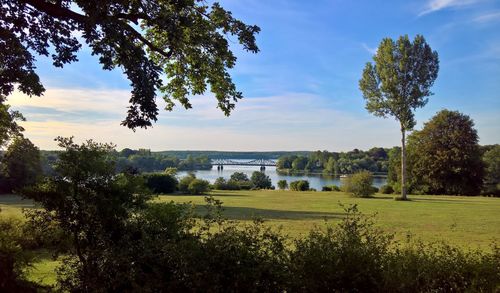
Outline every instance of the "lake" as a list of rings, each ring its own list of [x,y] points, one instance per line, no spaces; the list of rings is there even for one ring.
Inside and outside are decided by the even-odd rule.
[[[276,171],[276,167],[271,167],[267,166],[264,173],[270,177],[274,186],[276,187],[277,181],[284,179],[289,183],[296,180],[308,180],[310,184],[310,188],[314,188],[319,191],[321,191],[322,187],[328,185],[334,185],[341,186],[341,178],[333,176],[317,174],[304,174],[296,175],[280,174]],[[211,170],[183,171],[178,172],[178,177],[184,177],[190,172],[195,174],[197,178],[204,179],[212,183],[219,177],[223,177],[228,180],[234,172],[242,172],[247,174],[249,178],[254,171],[260,171],[260,166],[238,166],[226,165],[223,170],[217,170],[217,166],[215,164]],[[386,184],[387,179],[384,177],[374,177],[374,186],[379,187]]]

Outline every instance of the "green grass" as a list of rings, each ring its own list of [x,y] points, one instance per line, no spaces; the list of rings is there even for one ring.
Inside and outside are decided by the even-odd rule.
[[[211,194],[224,202],[225,216],[231,219],[248,221],[255,216],[265,219],[269,225],[282,226],[285,233],[293,237],[299,237],[305,234],[316,225],[322,225],[324,221],[335,222],[344,216],[343,208],[338,204],[357,204],[360,211],[366,214],[376,214],[375,220],[377,226],[401,239],[411,234],[426,241],[437,241],[444,240],[450,243],[465,247],[489,249],[492,242],[500,240],[500,198],[444,196],[410,196],[411,201],[396,201],[390,196],[377,194],[374,198],[365,199],[352,197],[342,192],[304,192],[282,191],[216,191]],[[160,201],[190,202],[200,205],[204,205],[204,197],[198,196],[165,195],[159,197]],[[198,207],[197,211],[203,212],[203,207]]]
[[[343,208],[339,204],[357,204],[363,214],[377,214],[375,218],[376,225],[388,232],[393,233],[400,239],[409,234],[427,241],[436,241],[443,240],[463,247],[489,249],[492,242],[497,241],[500,236],[500,198],[444,196],[410,196],[411,201],[395,201],[391,196],[377,195],[373,198],[366,199],[354,198],[342,192],[304,192],[282,191],[215,191],[211,193],[214,197],[223,201],[224,215],[230,219],[245,221],[249,221],[254,217],[264,218],[269,226],[283,226],[283,232],[293,237],[304,235],[316,225],[322,226],[325,220],[333,224],[344,216]],[[29,279],[46,284],[53,284],[55,280],[54,270],[58,263],[45,252],[40,254],[32,269],[28,271]],[[21,208],[34,208],[33,203],[14,195],[0,195],[0,216],[22,217]],[[165,195],[159,197],[157,201],[191,202],[198,205],[197,212],[203,213],[204,196]]]
[[[32,267],[26,269],[27,280],[43,285],[48,286],[53,286],[56,282],[56,274],[55,270],[60,263],[58,259],[53,258],[50,252],[44,250],[40,251],[36,251],[36,257]]]

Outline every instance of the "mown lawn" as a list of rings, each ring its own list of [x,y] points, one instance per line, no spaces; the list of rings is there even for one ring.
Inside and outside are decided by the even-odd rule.
[[[354,198],[342,192],[304,192],[282,191],[215,191],[211,193],[214,197],[223,201],[224,213],[229,219],[242,220],[251,220],[254,216],[266,219],[268,224],[275,226],[282,226],[284,232],[293,237],[298,237],[305,234],[316,225],[324,225],[325,220],[333,223],[344,216],[343,208],[338,204],[357,204],[360,211],[366,214],[376,214],[375,219],[376,225],[400,239],[409,234],[427,241],[435,241],[444,240],[450,243],[465,247],[489,249],[492,242],[500,240],[500,198],[448,196],[410,196],[411,201],[396,201],[390,196],[378,194],[373,198],[366,199]],[[191,202],[198,205],[204,204],[204,196],[165,195],[159,197],[159,201]],[[203,213],[204,208],[198,207],[196,212]]]

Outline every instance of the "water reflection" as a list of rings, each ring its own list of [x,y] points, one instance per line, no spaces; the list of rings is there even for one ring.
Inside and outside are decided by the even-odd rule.
[[[276,186],[277,181],[284,179],[289,182],[297,180],[308,180],[311,188],[321,190],[323,186],[330,185],[334,185],[341,186],[341,178],[332,176],[319,174],[282,174],[277,172],[275,167],[269,167],[265,167],[264,173],[270,177],[272,181],[272,184]],[[217,166],[213,166],[212,170],[200,170],[192,172],[199,178],[207,180],[212,183],[219,177],[223,177],[227,179],[235,172],[242,172],[248,175],[249,178],[254,171],[260,171],[260,166],[230,166],[226,165],[222,170],[217,168]],[[380,187],[386,183],[386,177],[375,177],[373,186]],[[179,177],[187,175],[188,171],[182,171],[178,173]]]

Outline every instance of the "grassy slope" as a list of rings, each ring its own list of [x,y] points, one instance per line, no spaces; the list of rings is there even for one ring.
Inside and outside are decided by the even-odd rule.
[[[315,225],[321,225],[325,220],[334,221],[343,216],[343,209],[338,204],[357,204],[360,210],[367,215],[377,213],[376,223],[386,231],[395,233],[399,239],[410,233],[427,241],[444,240],[461,246],[489,248],[489,245],[500,237],[500,198],[470,197],[442,196],[411,196],[411,201],[395,201],[389,196],[378,195],[374,198],[368,199],[353,198],[343,192],[303,192],[281,191],[214,191],[213,195],[224,202],[225,214],[229,219],[248,220],[255,216],[264,218],[272,225],[283,225],[283,231],[292,236],[299,236],[305,234]],[[159,197],[161,201],[192,202],[199,205],[204,203],[203,197],[197,196],[183,196],[172,195]]]

